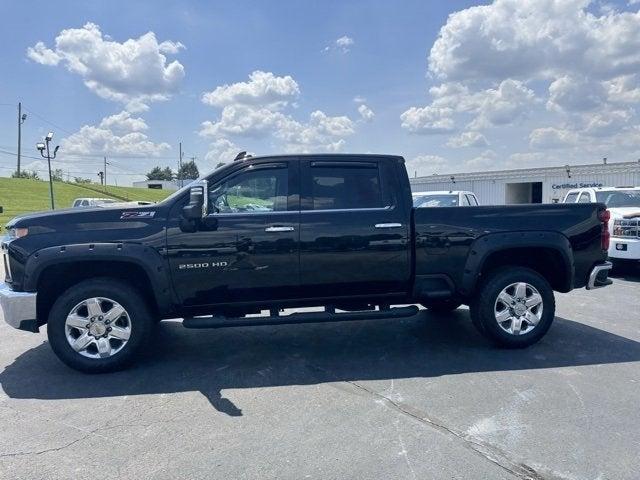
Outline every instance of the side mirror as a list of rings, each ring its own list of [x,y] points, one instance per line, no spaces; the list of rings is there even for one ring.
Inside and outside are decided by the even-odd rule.
[[[182,214],[185,219],[190,220],[195,220],[204,218],[207,213],[207,180],[199,181],[193,183],[190,188],[190,192],[189,201],[187,205],[183,207]]]

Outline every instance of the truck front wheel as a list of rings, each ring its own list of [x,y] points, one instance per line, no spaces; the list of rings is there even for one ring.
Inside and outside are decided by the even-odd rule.
[[[69,288],[56,301],[50,311],[47,328],[49,342],[56,355],[69,367],[87,373],[103,373],[119,370],[130,364],[143,348],[145,340],[149,338],[153,325],[153,320],[144,298],[131,286],[123,282],[107,278],[99,278],[84,281]]]
[[[474,324],[481,333],[496,344],[509,348],[522,348],[533,344],[544,336],[552,324],[555,314],[555,303],[553,291],[547,280],[535,271],[527,268],[510,266],[491,272],[481,284],[470,307],[470,313]]]

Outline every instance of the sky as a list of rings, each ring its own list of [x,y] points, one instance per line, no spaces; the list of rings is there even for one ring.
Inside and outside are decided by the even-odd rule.
[[[3,26],[0,30],[0,175],[7,176],[15,169],[17,145],[17,102],[22,102],[27,118],[22,127],[22,166],[45,176],[46,162],[41,161],[34,145],[51,130],[60,149],[52,165],[73,176],[96,180],[106,155],[109,184],[129,185],[157,165],[177,169],[181,141],[185,160],[194,158],[202,174],[244,150],[256,154],[289,153],[382,153],[404,155],[410,176],[587,163],[640,160],[640,0],[612,2],[579,0],[499,0],[484,3],[456,1],[312,1],[126,2],[8,2],[0,2]]]

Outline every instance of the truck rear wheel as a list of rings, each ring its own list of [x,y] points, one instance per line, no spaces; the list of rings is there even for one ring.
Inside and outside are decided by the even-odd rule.
[[[47,329],[49,342],[56,355],[69,367],[87,373],[103,373],[119,370],[129,365],[141,351],[153,328],[153,320],[145,300],[131,285],[110,278],[98,278],[84,281],[71,287],[59,297],[50,310]]]
[[[473,322],[481,334],[500,346],[510,348],[522,348],[534,344],[544,336],[552,324],[555,314],[555,301],[553,291],[547,280],[535,271],[527,268],[511,266],[499,269],[491,273],[481,285],[470,307],[470,311]]]

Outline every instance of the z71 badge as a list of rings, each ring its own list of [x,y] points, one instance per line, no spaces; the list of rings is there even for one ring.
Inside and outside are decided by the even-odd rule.
[[[155,211],[123,211],[121,215],[120,219],[145,218],[153,218],[155,214]]]

